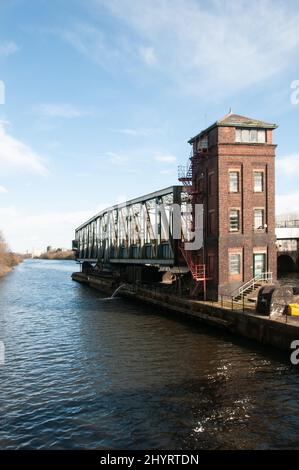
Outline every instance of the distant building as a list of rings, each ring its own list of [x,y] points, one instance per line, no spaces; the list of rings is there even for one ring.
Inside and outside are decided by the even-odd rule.
[[[32,248],[31,252],[32,258],[39,257],[41,255],[42,251],[42,250],[34,248]]]

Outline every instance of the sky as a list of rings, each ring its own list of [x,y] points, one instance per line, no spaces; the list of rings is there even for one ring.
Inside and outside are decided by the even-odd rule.
[[[44,249],[48,244],[57,247],[70,247],[75,227],[107,206],[178,183],[177,178],[177,165],[186,163],[190,153],[188,139],[227,113],[231,107],[233,112],[279,124],[273,140],[278,144],[276,167],[276,213],[299,211],[299,142],[298,131],[299,109],[299,30],[298,1],[259,0],[233,2],[224,0],[41,0],[0,0],[0,227],[12,249],[18,251]]]

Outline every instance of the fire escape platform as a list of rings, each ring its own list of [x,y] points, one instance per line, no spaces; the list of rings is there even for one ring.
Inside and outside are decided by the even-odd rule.
[[[190,198],[193,208],[199,199],[199,196],[203,196],[203,192],[198,189],[196,182],[198,168],[202,160],[202,157],[208,155],[208,148],[198,149],[191,157],[189,165],[178,167],[178,180],[185,186]],[[206,284],[208,280],[211,280],[211,277],[207,276],[206,265],[198,262],[198,257],[196,252],[190,251],[186,251],[184,248],[184,243],[180,248],[181,252],[191,273],[196,285],[191,292],[191,296],[196,296],[200,290],[203,291],[204,299],[206,298]],[[192,217],[192,227],[195,227],[194,214]]]

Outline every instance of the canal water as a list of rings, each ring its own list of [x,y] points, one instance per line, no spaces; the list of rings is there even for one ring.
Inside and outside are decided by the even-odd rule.
[[[158,311],[153,307],[146,307],[121,299],[108,300],[99,293],[71,281],[71,272],[77,268],[74,262],[28,260],[0,282],[0,340],[4,341],[6,349],[6,362],[0,369],[0,449],[198,449],[299,448],[299,392],[298,369],[291,367],[286,356],[202,326],[193,321],[182,320]]]

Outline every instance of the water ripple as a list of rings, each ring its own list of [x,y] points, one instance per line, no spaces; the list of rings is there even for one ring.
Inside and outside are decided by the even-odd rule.
[[[72,282],[69,276],[76,267],[74,262],[27,261],[0,282],[0,338],[6,345],[6,364],[0,368],[0,408],[1,412],[0,449],[66,449],[83,448],[106,449],[163,449],[298,448],[299,415],[297,370],[291,369],[284,357],[252,344],[198,325],[193,321],[180,321],[151,307],[139,306],[120,299],[108,302],[99,293]]]

